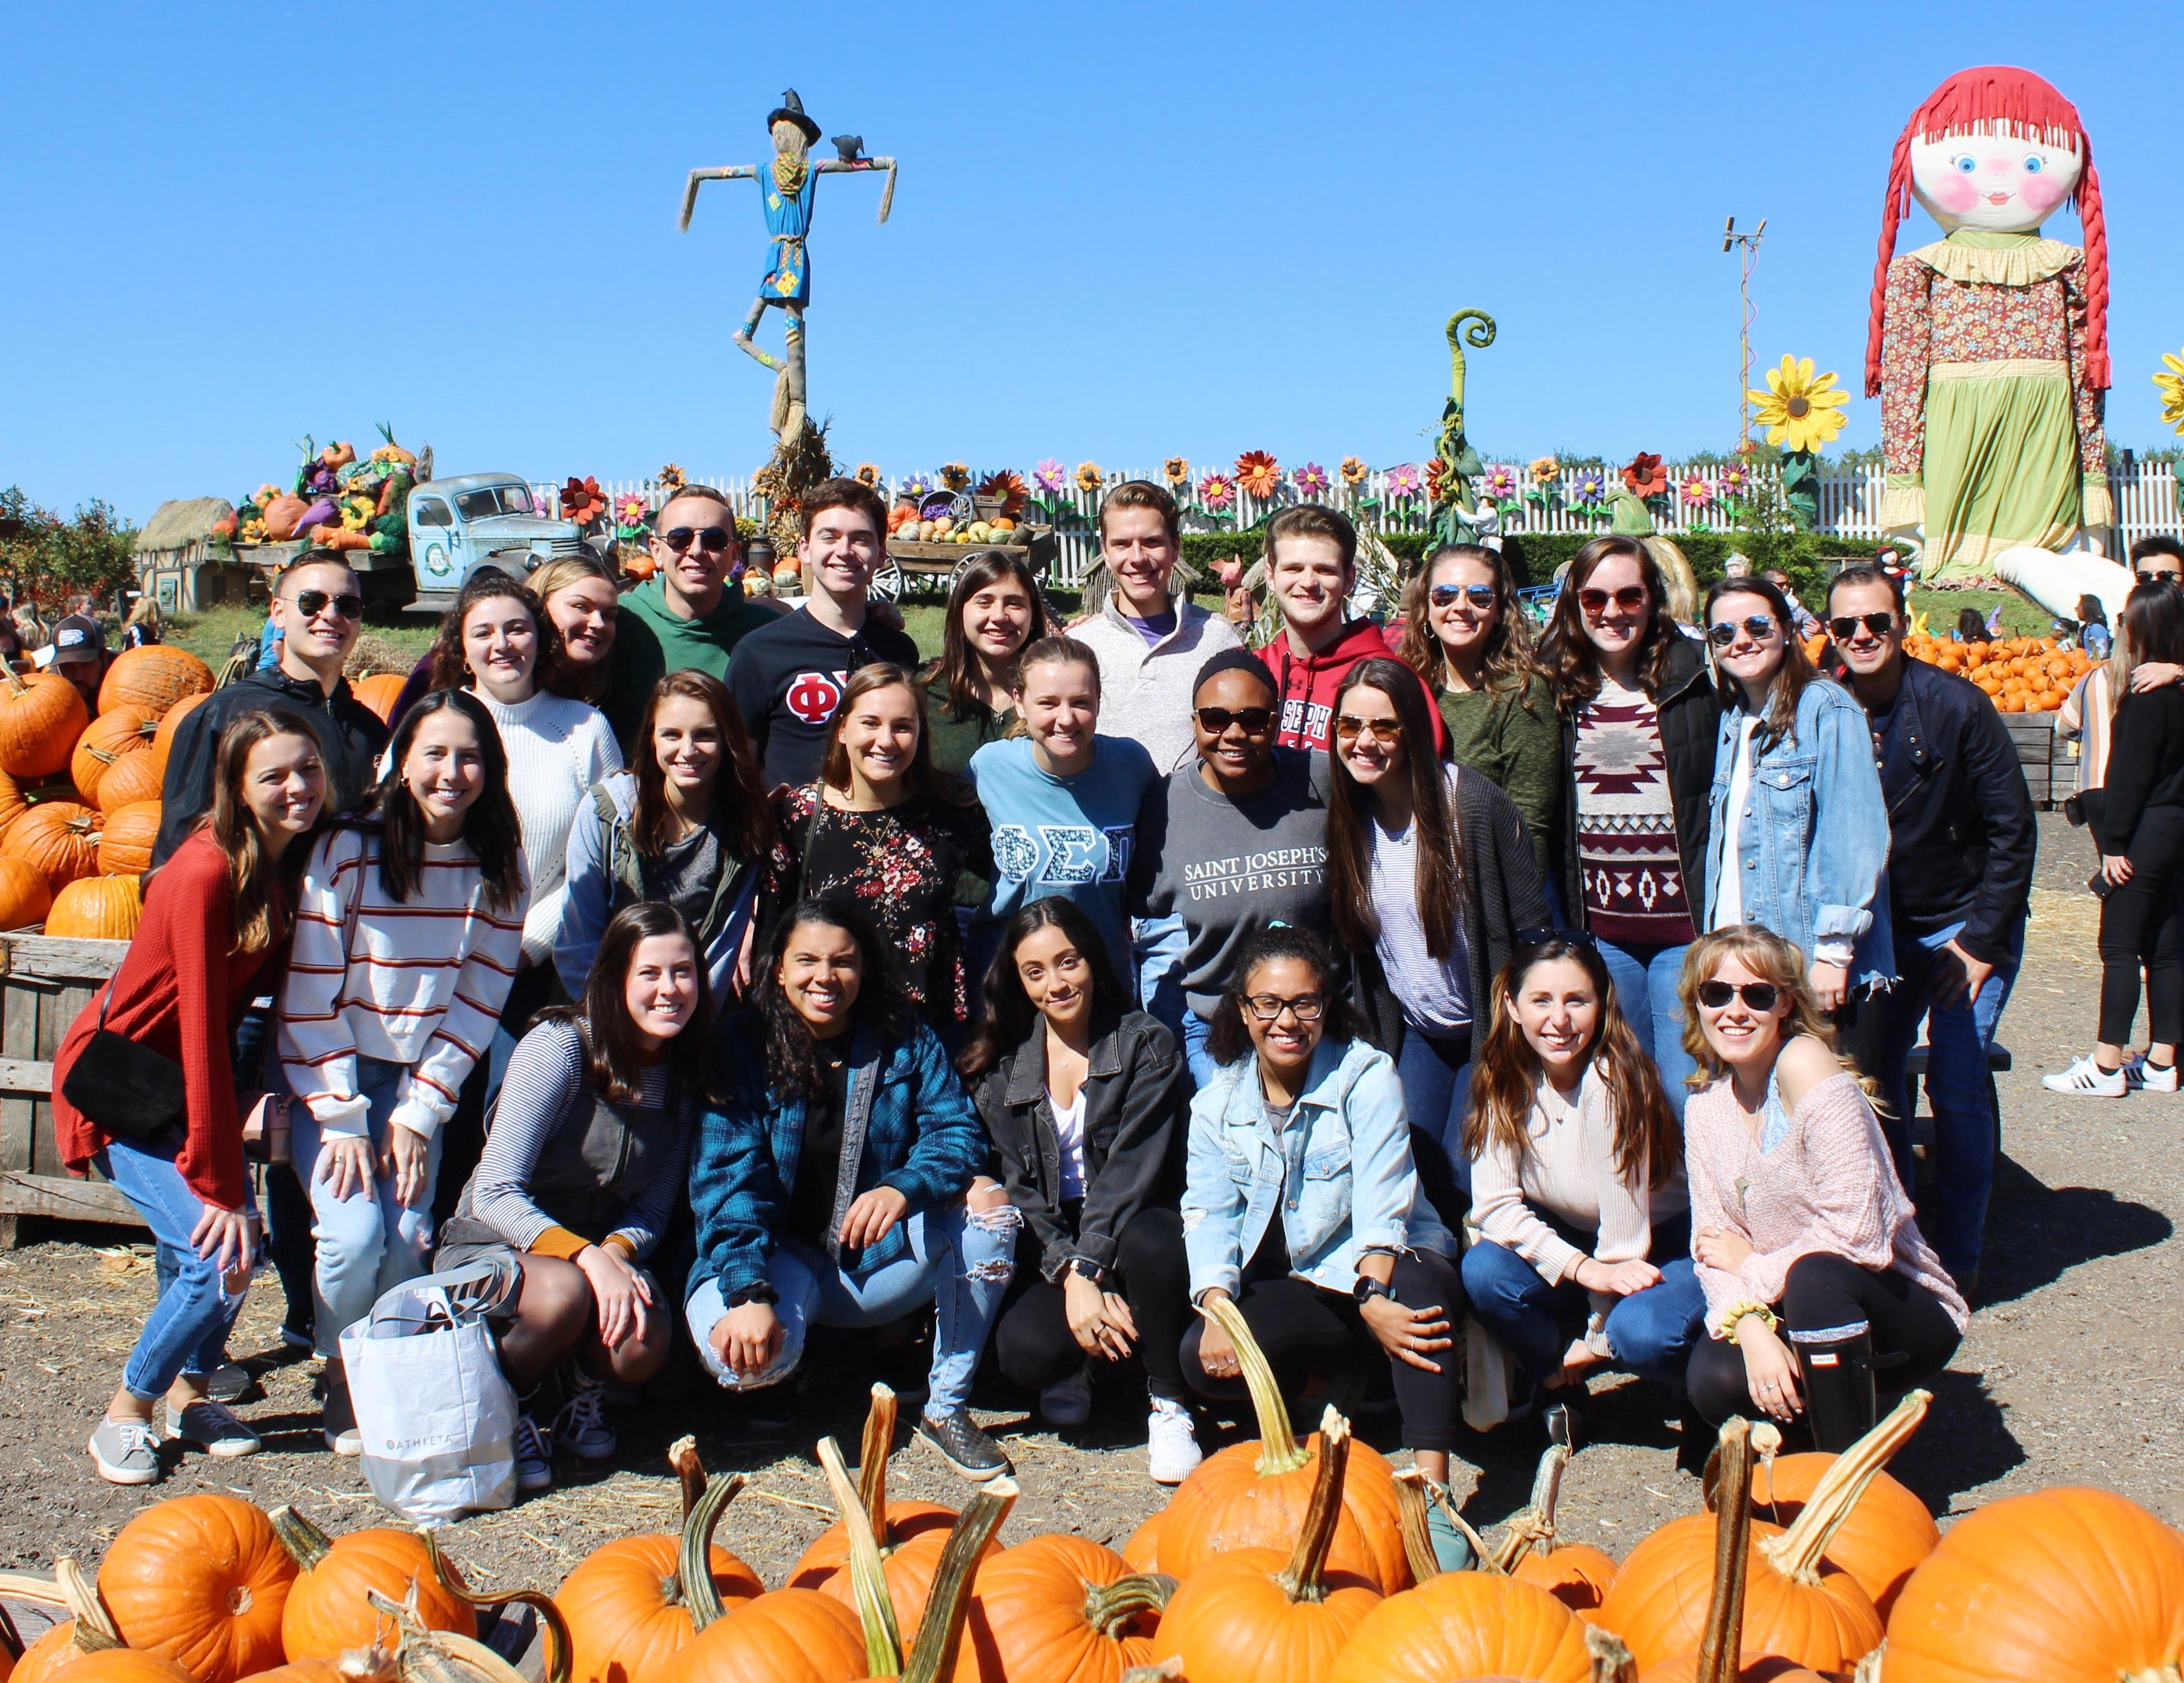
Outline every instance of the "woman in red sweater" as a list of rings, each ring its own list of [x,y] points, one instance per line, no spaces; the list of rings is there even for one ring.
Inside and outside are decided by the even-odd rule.
[[[296,881],[325,803],[326,772],[315,737],[294,714],[277,711],[246,712],[230,724],[219,742],[210,816],[153,878],[137,933],[109,988],[95,994],[65,1036],[54,1061],[52,1106],[58,1148],[72,1170],[94,1166],[132,1201],[152,1229],[169,1282],[149,1315],[89,1450],[101,1477],[117,1484],[148,1485],[160,1476],[154,1409],[163,1394],[169,1403],[164,1435],[227,1457],[256,1451],[258,1436],[207,1392],[255,1260],[259,1218],[246,1175],[231,1054],[232,1029],[254,997],[275,986],[287,952]],[[185,1121],[148,1141],[114,1135],[69,1104],[63,1092],[70,1069],[98,1028],[103,1005],[107,1028],[177,1063],[185,1073]]]

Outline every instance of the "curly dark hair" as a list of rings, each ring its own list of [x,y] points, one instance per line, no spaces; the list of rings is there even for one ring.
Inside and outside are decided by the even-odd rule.
[[[764,1029],[766,1067],[769,1084],[778,1096],[822,1097],[827,1080],[810,1026],[789,1002],[780,984],[780,968],[796,928],[809,924],[833,928],[850,935],[860,953],[861,977],[851,1011],[853,1027],[868,1028],[884,1046],[898,1045],[914,1035],[919,1022],[888,948],[873,923],[857,907],[840,899],[825,895],[801,900],[781,918],[766,945],[753,983],[754,1004]]]
[[[1211,1018],[1208,1050],[1217,1063],[1225,1066],[1252,1054],[1253,1044],[1243,1017],[1242,1004],[1254,972],[1267,963],[1286,958],[1303,962],[1315,972],[1326,1005],[1322,1023],[1323,1039],[1346,1040],[1357,1039],[1364,1033],[1362,1022],[1340,989],[1341,978],[1328,945],[1312,932],[1290,924],[1273,924],[1246,939],[1236,958],[1229,983]]]
[[[444,615],[429,652],[432,688],[471,688],[472,678],[463,649],[464,627],[470,611],[481,601],[513,599],[526,610],[534,623],[538,648],[532,675],[535,691],[544,691],[561,678],[566,660],[560,633],[538,598],[526,585],[496,567],[486,566],[473,573],[465,583],[454,605]]]

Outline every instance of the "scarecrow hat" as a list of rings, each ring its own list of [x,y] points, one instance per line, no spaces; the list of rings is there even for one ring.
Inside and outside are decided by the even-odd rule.
[[[805,114],[800,98],[794,88],[784,90],[782,105],[769,114],[766,123],[768,131],[776,123],[784,120],[793,123],[805,133],[808,142],[816,143],[822,134],[821,126]]]

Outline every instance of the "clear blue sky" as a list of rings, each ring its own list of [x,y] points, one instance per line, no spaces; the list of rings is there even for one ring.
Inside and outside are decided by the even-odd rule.
[[[1500,342],[1470,359],[1471,433],[1490,457],[1729,448],[1737,423],[1736,260],[1718,249],[1723,217],[1768,220],[1754,354],[1808,354],[1856,385],[1889,148],[1909,110],[1947,73],[1986,61],[2028,64],[2077,102],[2092,135],[2112,237],[2113,436],[2142,448],[2170,442],[2148,376],[2184,339],[2176,120],[2184,53],[2175,5],[1474,6],[1104,5],[109,5],[0,7],[0,477],[62,509],[100,495],[139,521],[168,496],[240,493],[293,467],[293,438],[367,440],[381,419],[450,470],[638,477],[671,458],[694,472],[748,472],[766,457],[768,376],[728,343],[760,278],[765,235],[752,184],[709,186],[689,235],[674,226],[685,170],[767,156],[764,115],[792,83],[828,136],[852,131],[904,164],[890,224],[876,227],[877,180],[823,179],[815,225],[811,389],[842,457],[902,472],[951,459],[1025,468],[1043,456],[1144,466],[1174,452],[1208,464],[1263,447],[1284,462],[1415,460],[1444,395],[1446,317],[1474,304],[1498,318]],[[1858,398],[1843,443],[1875,442],[1877,405]],[[1916,212],[1903,245],[1932,237]]]

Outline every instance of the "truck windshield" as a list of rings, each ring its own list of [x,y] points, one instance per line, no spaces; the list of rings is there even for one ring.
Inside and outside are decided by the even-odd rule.
[[[516,482],[477,488],[460,494],[454,499],[456,508],[467,521],[503,514],[533,514],[534,506],[528,488]]]

